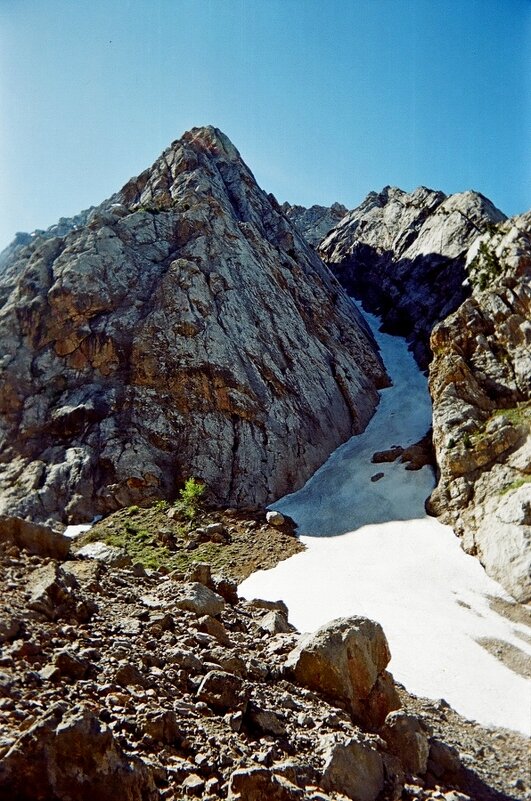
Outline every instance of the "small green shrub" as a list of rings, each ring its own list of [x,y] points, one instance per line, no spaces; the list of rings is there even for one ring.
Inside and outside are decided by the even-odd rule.
[[[465,448],[470,449],[472,448],[472,442],[470,437],[468,433],[464,433],[462,441]]]
[[[206,488],[204,483],[190,476],[185,482],[184,486],[179,492],[179,499],[176,503],[177,508],[187,517],[191,520],[195,518],[201,509],[203,496]]]

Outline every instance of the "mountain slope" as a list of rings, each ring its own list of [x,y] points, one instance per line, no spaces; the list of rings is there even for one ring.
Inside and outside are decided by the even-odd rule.
[[[388,381],[370,333],[337,282],[280,211],[275,201],[260,189],[232,143],[217,129],[209,127],[191,130],[167,149],[154,165],[61,236],[37,236],[8,256],[0,281],[0,335],[5,347],[0,388],[0,511],[72,522],[153,496],[171,497],[182,478],[192,474],[206,480],[213,500],[234,505],[264,503],[300,486],[337,445],[365,426],[377,402],[377,388]]]
[[[367,309],[380,315],[387,331],[407,337],[420,367],[426,367],[430,359],[428,343],[433,326],[457,308],[468,294],[461,284],[466,276],[464,266],[466,253],[472,242],[492,224],[505,219],[504,215],[479,193],[466,192],[446,197],[443,193],[421,187],[410,193],[387,186],[381,193],[371,192],[360,206],[349,213],[319,246],[318,252],[350,294],[362,300]]]

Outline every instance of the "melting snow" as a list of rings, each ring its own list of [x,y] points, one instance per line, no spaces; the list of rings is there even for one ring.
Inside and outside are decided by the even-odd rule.
[[[357,614],[376,619],[383,625],[393,654],[390,668],[396,679],[417,695],[446,699],[458,712],[483,724],[502,726],[529,733],[531,729],[531,689],[529,683],[475,642],[484,636],[504,641],[530,655],[531,648],[517,633],[526,634],[526,628],[490,610],[489,597],[511,600],[501,587],[486,575],[478,560],[464,553],[451,528],[425,515],[424,502],[435,484],[431,468],[408,472],[400,462],[375,464],[370,461],[374,451],[413,444],[425,434],[431,423],[431,407],[426,378],[420,373],[403,339],[378,332],[379,319],[365,314],[379,345],[394,386],[382,391],[380,404],[366,431],[339,448],[302,489],[274,504],[274,508],[295,518],[307,549],[269,570],[255,573],[239,586],[242,596],[285,600],[290,610],[290,621],[302,631],[311,631],[335,617]],[[379,471],[385,476],[375,483],[369,479]]]

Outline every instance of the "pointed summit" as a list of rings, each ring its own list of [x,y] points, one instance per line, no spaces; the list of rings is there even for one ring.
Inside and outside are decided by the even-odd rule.
[[[267,503],[301,486],[336,446],[366,425],[377,402],[377,388],[387,381],[376,347],[342,288],[269,196],[261,190],[230,140],[215,127],[194,128],[176,141],[149,168],[73,226],[39,235],[10,255],[0,281],[0,335],[10,356],[0,377],[0,512],[75,523],[151,497],[172,498],[184,478],[191,476],[205,480],[212,500],[232,506]]]

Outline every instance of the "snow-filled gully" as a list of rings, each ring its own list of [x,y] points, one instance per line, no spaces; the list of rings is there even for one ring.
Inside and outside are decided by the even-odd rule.
[[[300,631],[311,631],[333,618],[360,614],[381,622],[393,653],[389,669],[412,693],[433,698],[445,698],[458,712],[485,725],[503,726],[529,734],[531,727],[531,689],[526,679],[511,670],[477,642],[483,638],[501,640],[531,656],[530,629],[495,612],[491,604],[493,598],[511,600],[504,590],[486,575],[478,560],[464,553],[452,529],[425,515],[424,502],[435,484],[431,468],[407,472],[402,463],[371,464],[372,453],[398,445],[406,446],[420,440],[431,424],[431,407],[426,378],[420,373],[403,339],[378,332],[378,318],[366,315],[394,385],[382,391],[380,405],[365,432],[338,448],[301,490],[275,503],[274,507],[296,520],[306,550],[284,561],[271,570],[254,573],[240,585],[241,596],[284,600],[290,609],[290,620]],[[371,476],[382,471],[385,477],[372,483]]]

